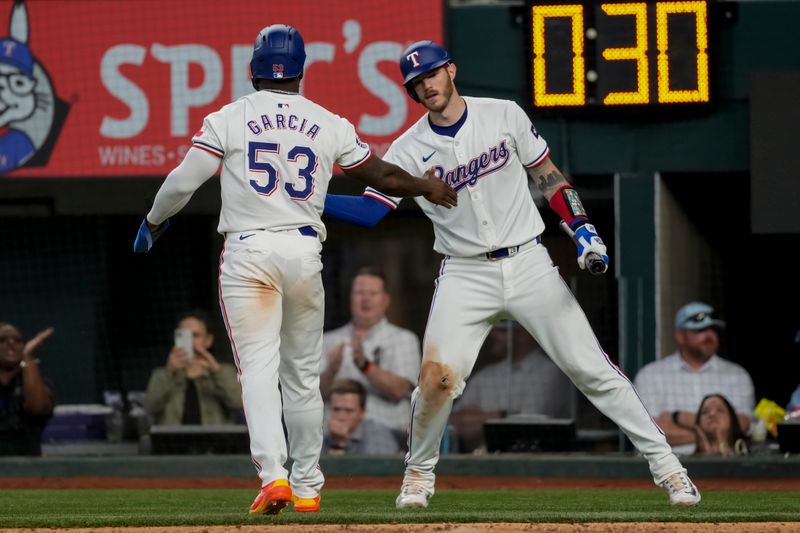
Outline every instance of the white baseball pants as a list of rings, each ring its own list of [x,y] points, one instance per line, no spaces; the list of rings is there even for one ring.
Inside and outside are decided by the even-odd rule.
[[[312,498],[318,496],[325,479],[318,465],[323,435],[323,404],[319,388],[319,378],[324,317],[324,292],[321,279],[321,244],[317,237],[303,236],[296,230],[276,232],[264,230],[228,234],[221,254],[219,279],[220,303],[239,373],[252,457],[263,486],[277,479],[288,479],[297,497]],[[289,456],[294,460],[290,477],[284,466],[287,459],[286,439],[282,423],[282,415],[287,428]]]
[[[412,396],[412,420],[409,433],[409,451],[406,457],[406,482],[419,483],[432,490],[435,481],[434,468],[438,460],[440,444],[454,400],[460,395],[475,363],[479,350],[492,326],[497,320],[511,316],[528,330],[554,361],[597,408],[621,428],[647,460],[656,484],[682,468],[661,430],[648,413],[630,382],[605,354],[580,306],[562,279],[543,244],[525,245],[515,256],[493,261],[484,258],[447,258],[443,261],[432,303],[423,343],[423,359],[419,383]]]

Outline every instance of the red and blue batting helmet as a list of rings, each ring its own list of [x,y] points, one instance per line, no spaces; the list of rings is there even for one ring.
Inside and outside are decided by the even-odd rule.
[[[301,76],[306,56],[303,38],[297,29],[291,26],[282,24],[275,24],[266,27],[260,31],[256,39],[250,66],[253,85],[257,89],[256,79],[288,79]]]
[[[420,102],[413,88],[411,82],[414,78],[451,62],[448,52],[444,48],[432,41],[419,41],[409,46],[402,54],[400,58],[400,67],[404,85],[411,98],[418,102]]]

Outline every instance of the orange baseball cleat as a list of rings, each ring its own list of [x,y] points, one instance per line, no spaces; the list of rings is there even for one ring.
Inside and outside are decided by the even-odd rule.
[[[262,488],[249,509],[249,513],[254,514],[277,514],[292,501],[292,491],[287,479],[279,479],[270,483]]]
[[[315,498],[300,498],[296,496],[293,496],[292,500],[294,504],[294,508],[295,512],[318,512],[320,508],[320,496],[316,496]]]

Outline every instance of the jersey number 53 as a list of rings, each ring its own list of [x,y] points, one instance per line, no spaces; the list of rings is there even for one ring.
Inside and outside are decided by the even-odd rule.
[[[264,185],[254,178],[249,181],[250,185],[260,196],[271,196],[276,189],[280,180],[277,168],[267,160],[258,159],[268,159],[277,157],[268,154],[280,155],[281,144],[250,141],[248,145],[248,159],[250,172],[266,174],[266,181]],[[304,186],[300,191],[293,183],[286,181],[284,188],[291,199],[298,201],[305,201],[311,196],[314,190],[314,174],[317,164],[317,157],[310,147],[303,146],[295,146],[288,151],[287,161],[297,163],[298,171],[298,177],[304,179]],[[267,154],[265,158],[262,154]]]

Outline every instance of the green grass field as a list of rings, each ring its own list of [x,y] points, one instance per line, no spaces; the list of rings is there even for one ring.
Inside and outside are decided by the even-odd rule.
[[[800,492],[781,492],[705,491],[700,507],[692,509],[670,509],[664,493],[654,490],[491,490],[444,490],[436,494],[427,510],[397,511],[394,507],[395,490],[356,491],[350,490],[324,490],[321,512],[312,514],[293,513],[289,507],[278,516],[248,516],[247,509],[254,495],[253,491],[240,489],[198,490],[88,490],[0,490],[0,527],[89,527],[112,526],[221,525],[276,523],[328,524],[406,522],[416,523],[433,522],[625,522],[638,521],[725,522],[800,521]]]

